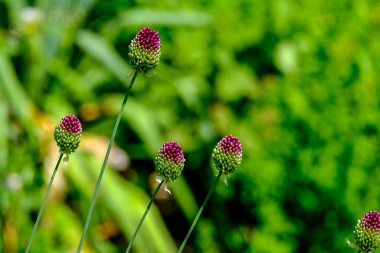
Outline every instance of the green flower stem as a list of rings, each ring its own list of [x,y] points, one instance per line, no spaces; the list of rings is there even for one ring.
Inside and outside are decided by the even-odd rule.
[[[189,238],[203,211],[208,201],[212,194],[217,183],[222,174],[222,170],[221,172],[220,170],[216,178],[207,195],[195,218],[184,240],[178,252],[179,253],[181,253],[183,250]]]
[[[127,249],[125,252],[126,253],[127,253],[131,250],[134,239],[135,239],[138,232],[152,204],[160,188],[164,182],[164,180],[162,180],[157,187],[151,198],[151,199],[142,217],[139,222],[137,227],[131,239]]]
[[[43,211],[47,202],[48,196],[50,192],[52,185],[53,182],[60,163],[62,159],[63,155],[63,153],[60,153],[58,160],[52,175],[45,194],[44,198],[37,217],[28,245],[26,249],[25,253],[28,253],[32,244],[37,228],[39,223],[42,216]]]
[[[102,166],[97,182],[95,189],[87,216],[81,239],[77,249],[77,253],[81,252],[82,246],[83,248],[84,241],[92,214],[97,195],[99,190],[102,179],[110,153],[117,131],[122,115],[131,90],[135,80],[138,73],[139,72],[135,71],[127,91],[124,98],[122,105],[115,124],[105,157]]]

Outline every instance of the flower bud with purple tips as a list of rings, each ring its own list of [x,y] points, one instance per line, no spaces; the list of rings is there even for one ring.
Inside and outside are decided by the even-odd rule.
[[[131,42],[129,46],[129,57],[132,65],[135,70],[139,72],[144,73],[149,75],[155,69],[159,63],[160,57],[160,38],[157,32],[148,28],[142,28],[139,32]]]
[[[353,232],[356,243],[361,252],[365,253],[369,253],[373,252],[380,247],[380,213],[373,211],[369,211],[363,218],[359,220]]]
[[[64,117],[56,127],[54,133],[54,137],[56,142],[60,149],[61,153],[68,155],[74,152],[78,147],[80,143],[82,130],[81,124],[78,118],[72,115],[69,115]]]
[[[224,174],[226,175],[235,172],[240,165],[242,160],[242,146],[238,138],[231,135],[223,137],[216,146],[213,151],[212,156],[213,161],[216,168]]]
[[[160,149],[155,158],[154,162],[156,170],[159,176],[164,180],[168,182],[176,180],[183,170],[184,166],[185,160],[182,149],[176,142],[166,142]]]

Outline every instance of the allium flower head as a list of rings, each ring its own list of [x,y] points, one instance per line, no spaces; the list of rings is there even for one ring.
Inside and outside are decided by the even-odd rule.
[[[353,232],[357,246],[358,246],[361,252],[366,253],[370,253],[375,251],[380,245],[380,213],[374,211],[370,211],[360,220],[358,222]]]
[[[81,136],[82,130],[81,124],[78,118],[74,116],[70,115],[63,117],[62,119],[56,127],[54,133],[54,137],[60,149],[60,152],[65,154],[68,155],[75,151],[78,147],[81,140]]]
[[[160,57],[160,38],[157,32],[148,28],[142,28],[139,32],[131,42],[129,46],[129,57],[132,65],[135,70],[142,73],[149,74],[156,68],[159,63]]]
[[[216,168],[226,175],[235,172],[240,165],[242,160],[242,146],[238,138],[231,135],[226,136],[220,140],[216,146],[213,151],[212,156],[213,161]]]
[[[163,180],[167,181],[167,182],[176,180],[181,173],[184,167],[185,160],[182,149],[176,142],[166,142],[160,149],[155,158],[154,164],[157,172],[159,176],[161,176]]]

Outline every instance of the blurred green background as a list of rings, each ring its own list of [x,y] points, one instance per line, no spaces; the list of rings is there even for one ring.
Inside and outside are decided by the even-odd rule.
[[[379,210],[380,202],[380,103],[379,99],[380,47],[380,2],[359,0],[325,1],[316,0],[304,1],[210,0],[206,1],[152,0],[123,1],[119,0],[0,0],[0,168],[1,252],[24,252],[58,153],[53,137],[54,126],[67,114],[77,115],[82,121],[84,133],[80,147],[70,158],[68,165],[60,167],[31,252],[76,252],[91,198],[115,119],[133,72],[128,62],[128,43],[142,27],[150,27],[160,32],[162,46],[161,63],[152,77],[138,76],[121,123],[89,228],[83,252],[123,252],[156,186],[153,159],[160,146],[167,141],[177,141],[184,149],[187,163],[182,177],[170,186],[173,195],[161,191],[138,235],[132,251],[139,253],[175,253],[186,233],[216,174],[210,163],[210,153],[223,135],[233,134],[242,141],[244,152],[242,165],[236,173],[228,178],[228,187],[220,181],[186,248],[186,253],[251,252],[259,253],[324,252],[356,252],[347,247],[345,238],[352,239],[352,230],[358,219],[370,210]]]

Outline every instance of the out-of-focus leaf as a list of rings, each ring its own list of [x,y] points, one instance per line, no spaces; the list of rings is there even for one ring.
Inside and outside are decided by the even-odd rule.
[[[130,95],[127,102],[124,113],[124,117],[127,122],[136,132],[146,145],[148,153],[153,157],[156,153],[158,149],[163,143],[160,135],[159,128],[154,112],[152,111],[141,103],[139,103]],[[121,96],[107,96],[104,103],[107,111],[112,114],[117,114],[120,109],[121,104],[123,99]]]
[[[150,25],[164,25],[187,26],[202,26],[206,24],[211,21],[211,16],[205,12],[190,10],[182,9],[184,10],[166,11],[155,10],[143,9],[134,9],[120,14],[120,19],[123,24],[134,25],[139,25],[143,24]]]
[[[109,168],[104,175],[101,190],[97,205],[95,205],[95,213],[101,202],[106,203],[106,208],[112,212],[117,222],[120,226],[123,232],[129,237],[131,237],[139,221],[145,210],[150,198],[139,188],[117,176],[114,171]],[[153,205],[148,215],[146,218],[137,238],[134,248],[139,250],[135,252],[155,252],[159,253],[172,252],[176,252],[176,247],[157,209]],[[89,156],[80,156],[68,173],[75,184],[83,189],[86,196],[94,188],[95,180],[98,175],[98,170],[101,166],[101,161]],[[89,179],[87,172],[90,172],[92,179]],[[83,183],[87,181],[87,186]],[[145,243],[149,240],[149,244]]]
[[[33,104],[29,100],[22,87],[18,79],[12,64],[6,54],[5,54],[0,47],[0,84],[3,90],[8,98],[8,100],[12,106],[12,109],[16,114],[22,121],[27,122],[30,118],[32,114]]]
[[[4,168],[7,163],[9,148],[8,150],[9,129],[8,110],[9,110],[6,98],[4,97],[4,93],[0,92],[0,122],[2,122],[2,127],[0,127],[0,148],[1,152],[0,153],[0,171],[4,171],[3,170]],[[0,91],[2,91],[2,89],[0,89]],[[2,173],[0,172],[0,176]]]
[[[186,9],[182,9],[178,10],[170,11],[147,9],[135,9],[122,12],[115,18],[104,25],[102,29],[102,33],[108,38],[112,41],[125,27],[136,26],[147,26],[151,25],[160,26],[191,26],[196,27],[203,26],[209,23],[212,19],[209,13],[194,10]]]
[[[139,135],[146,145],[150,154],[155,155],[158,149],[163,143],[159,131],[159,127],[156,120],[153,112],[142,105],[142,104],[138,103],[132,98],[128,103],[128,107],[124,114],[127,121],[132,127]]]
[[[101,63],[112,73],[117,77],[119,81],[125,85],[129,84],[126,77],[131,70],[125,62],[124,60],[108,42],[98,35],[89,31],[82,30],[78,34],[77,38],[77,42],[78,46],[92,57]]]
[[[10,16],[12,21],[17,23],[19,20],[21,11],[26,5],[26,4],[25,0],[5,0],[4,2],[7,4],[9,12],[10,12]]]
[[[177,202],[187,219],[189,223],[193,220],[197,213],[199,208],[196,201],[193,193],[192,193],[190,185],[187,183],[186,179],[182,176],[172,183],[174,185],[171,189],[172,192],[175,197],[175,201]]]
[[[70,92],[75,99],[88,101],[94,99],[93,89],[97,87],[101,83],[105,82],[109,78],[110,74],[98,67],[98,68],[93,66],[85,71],[85,73],[83,74],[67,65],[68,64],[60,59],[55,59],[49,67],[49,73],[56,76],[61,82]]]

